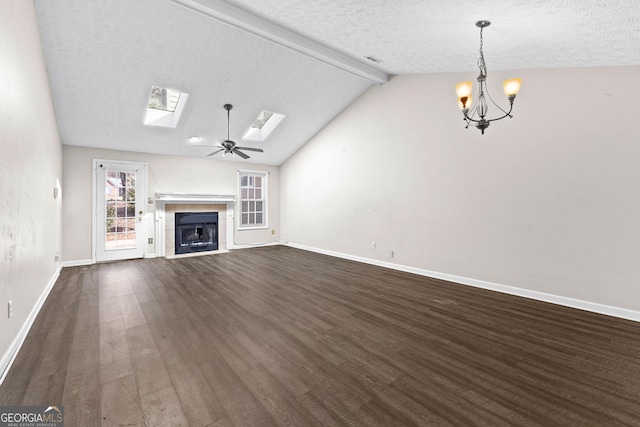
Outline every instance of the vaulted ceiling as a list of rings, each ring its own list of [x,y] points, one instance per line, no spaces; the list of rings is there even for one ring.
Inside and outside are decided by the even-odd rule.
[[[163,154],[204,157],[214,149],[190,144],[189,136],[201,135],[200,145],[214,145],[227,134],[227,117],[222,105],[232,103],[230,137],[240,145],[265,149],[263,153],[252,153],[248,162],[280,165],[369,87],[385,81],[392,74],[470,71],[469,80],[475,76],[479,42],[475,21],[485,19],[493,22],[484,34],[488,70],[619,65],[640,65],[640,4],[635,0],[523,0],[517,1],[473,0],[327,0],[310,2],[302,0],[35,0],[58,124],[64,144]],[[153,85],[177,89],[190,95],[176,129],[143,125],[150,90]],[[287,116],[264,142],[244,141],[241,137],[263,109]],[[366,60],[367,55],[382,60],[379,64]],[[217,155],[211,160],[227,160]]]

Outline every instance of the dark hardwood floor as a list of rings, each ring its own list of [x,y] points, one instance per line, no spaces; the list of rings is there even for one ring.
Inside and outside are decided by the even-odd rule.
[[[269,426],[273,425],[462,426],[640,426],[640,324],[613,318],[284,247],[267,247],[178,260],[155,259],[127,261],[64,269],[32,328],[0,391],[0,405],[64,405],[66,426],[126,425],[131,426]]]

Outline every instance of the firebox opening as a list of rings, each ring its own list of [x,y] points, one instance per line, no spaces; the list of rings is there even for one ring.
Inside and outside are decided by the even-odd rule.
[[[176,255],[181,254],[218,250],[218,212],[187,212],[185,213],[175,213],[175,251]]]

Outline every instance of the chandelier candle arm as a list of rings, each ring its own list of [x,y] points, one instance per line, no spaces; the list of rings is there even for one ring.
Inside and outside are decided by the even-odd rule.
[[[476,123],[476,127],[484,134],[484,130],[489,126],[490,122],[500,120],[506,117],[512,117],[510,114],[513,108],[513,103],[522,83],[522,79],[518,78],[506,79],[503,84],[503,90],[509,102],[509,110],[506,111],[497,105],[492,99],[486,86],[487,70],[483,50],[483,29],[490,25],[489,21],[482,20],[476,22],[476,26],[480,28],[480,56],[477,63],[480,73],[477,78],[478,86],[478,92],[476,104],[474,106],[472,93],[473,85],[472,81],[467,81],[461,82],[456,85],[456,92],[458,99],[458,105],[463,113],[463,119],[467,124],[467,129],[471,122]],[[489,108],[486,98],[487,96],[495,106],[505,114],[502,116],[491,119],[485,118],[488,112]]]

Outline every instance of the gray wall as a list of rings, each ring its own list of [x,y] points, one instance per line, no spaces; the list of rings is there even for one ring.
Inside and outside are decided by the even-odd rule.
[[[399,76],[383,86],[373,87],[281,167],[282,239],[299,245],[361,257],[632,310],[640,310],[640,147],[634,100],[640,99],[640,67],[606,67],[594,68],[491,72],[487,81],[494,98],[506,105],[500,82],[507,77],[523,77],[523,87],[515,103],[514,118],[492,123],[483,136],[476,128],[466,129],[456,103],[454,83],[474,77],[472,73]]]
[[[65,197],[63,203],[63,260],[71,262],[85,262],[92,259],[92,160],[97,159],[142,162],[149,165],[147,197],[154,198],[156,192],[167,192],[201,194],[230,194],[237,195],[237,169],[269,172],[269,228],[257,230],[236,230],[235,241],[239,244],[277,241],[280,237],[279,184],[279,167],[237,162],[217,161],[210,159],[161,155],[70,146],[65,145],[63,149],[64,163]],[[148,237],[155,237],[153,215],[155,208],[152,204],[147,206],[150,215]],[[155,242],[147,248],[147,254],[156,254]],[[271,230],[275,230],[275,234],[271,234]]]
[[[13,350],[12,345],[39,298],[58,273],[61,262],[54,260],[56,253],[61,253],[61,201],[64,196],[62,182],[62,152],[41,46],[33,1],[4,0],[0,5],[0,240],[0,375],[6,366]],[[13,300],[13,316],[9,319],[7,313],[7,302]],[[54,199],[54,187],[61,191],[61,197]]]

